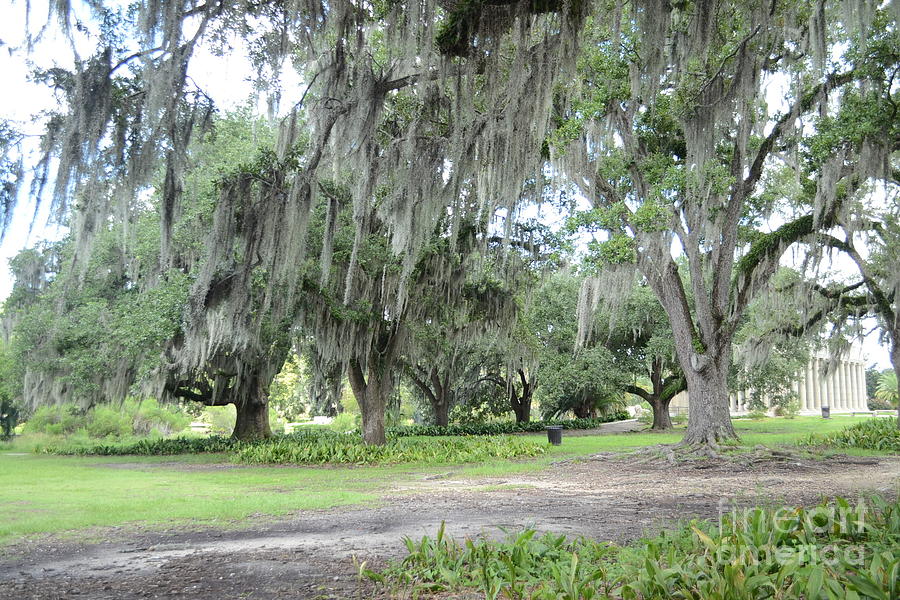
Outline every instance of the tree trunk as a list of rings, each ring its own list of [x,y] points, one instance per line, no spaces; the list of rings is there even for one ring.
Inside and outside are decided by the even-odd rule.
[[[688,428],[681,443],[687,445],[702,444],[715,445],[720,441],[737,438],[730,417],[728,401],[727,374],[731,361],[731,344],[733,332],[723,315],[728,314],[727,295],[717,296],[713,306],[703,287],[700,269],[692,269],[691,280],[695,288],[694,301],[697,314],[696,323],[692,315],[692,307],[684,288],[675,261],[667,254],[657,260],[652,253],[638,259],[640,268],[666,312],[672,332],[677,358],[685,377],[689,396],[689,417]],[[727,274],[717,273],[717,278],[720,282]],[[738,319],[739,312],[730,318]],[[664,267],[658,260],[666,262]]]
[[[516,422],[521,423],[530,422],[530,416],[532,391],[530,387],[526,386],[521,396],[515,388],[511,388],[509,393],[510,397],[510,404],[515,416]]]
[[[435,424],[438,426],[449,426],[449,402],[447,398],[442,397],[437,399],[437,401],[432,404],[433,412],[434,410]]]
[[[892,334],[891,360],[898,386],[897,409],[897,428],[900,429],[900,328],[895,327]]]
[[[573,412],[577,418],[595,418],[596,414],[596,408],[592,401],[582,401],[584,402],[576,403],[573,407]]]
[[[530,421],[530,413],[531,405],[530,407],[530,401],[526,403],[521,401],[513,406],[515,417],[517,423],[525,423]]]
[[[698,371],[688,368],[684,368],[689,398],[688,427],[681,444],[699,444],[716,445],[718,442],[737,438],[730,416],[729,403],[729,395],[726,376],[728,360],[720,359],[715,361],[710,361],[706,368]]]
[[[268,406],[267,402],[249,400],[242,402],[235,403],[236,409],[236,423],[232,434],[232,438],[242,441],[249,441],[270,438],[272,434],[269,422]]]
[[[522,384],[522,394],[518,393],[515,387],[515,384],[510,377],[509,382],[510,390],[509,388],[510,403],[516,419],[516,423],[524,423],[530,421],[530,414],[533,394],[535,387],[534,382],[529,382],[523,369],[517,369],[517,374]]]
[[[663,431],[672,429],[673,427],[669,412],[669,405],[672,398],[655,398],[649,402],[653,412],[653,422],[651,430],[656,431]]]
[[[421,367],[412,366],[409,371],[413,383],[417,386],[429,402],[434,418],[434,424],[438,426],[449,426],[449,413],[452,402],[452,392],[450,388],[450,370],[445,371],[443,378],[436,367],[432,367],[427,377],[423,376]]]
[[[385,423],[385,413],[388,399],[392,391],[393,384],[390,371],[385,364],[378,365],[373,359],[364,373],[358,360],[352,360],[349,365],[348,374],[349,381],[360,408],[362,420],[362,436],[365,443],[372,445],[382,445],[386,444]]]

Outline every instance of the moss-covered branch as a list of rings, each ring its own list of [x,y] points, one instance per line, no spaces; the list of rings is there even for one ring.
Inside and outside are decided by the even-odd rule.
[[[562,11],[567,4],[562,0],[461,0],[450,12],[439,28],[435,38],[435,43],[442,54],[449,56],[463,57],[468,55],[472,48],[473,41],[481,27],[483,17],[491,19],[492,25],[496,25],[496,18],[500,10],[508,10],[521,4],[528,14],[541,14]],[[573,2],[568,4],[570,10],[579,3]]]

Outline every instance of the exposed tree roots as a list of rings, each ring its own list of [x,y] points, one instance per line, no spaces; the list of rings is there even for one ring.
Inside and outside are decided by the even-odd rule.
[[[737,471],[752,470],[769,467],[784,470],[806,469],[812,467],[813,463],[824,458],[838,459],[842,464],[865,465],[878,464],[878,458],[864,458],[844,456],[826,456],[808,451],[785,448],[771,448],[760,445],[752,447],[728,444],[683,444],[661,445],[642,448],[628,453],[605,452],[593,455],[588,460],[624,460],[634,467],[666,468],[674,466],[691,467],[695,469],[706,469],[723,468]],[[562,463],[576,461],[580,459],[573,459]]]

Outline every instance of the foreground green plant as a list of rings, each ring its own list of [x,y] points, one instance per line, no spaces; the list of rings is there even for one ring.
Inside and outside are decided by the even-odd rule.
[[[839,431],[827,434],[812,434],[802,440],[801,444],[807,446],[826,446],[838,448],[853,448],[894,452],[900,452],[900,431],[894,418],[872,418],[865,421],[851,425]]]
[[[679,598],[702,600],[754,600],[766,598],[827,600],[871,598],[885,600],[900,598],[900,502],[875,498],[854,506],[841,498],[811,509],[788,507],[778,509],[756,508],[736,511],[723,517],[719,527],[699,521],[626,547],[581,538],[571,541],[553,534],[538,535],[531,529],[499,541],[467,539],[461,543],[446,536],[443,524],[435,538],[405,539],[408,556],[381,573],[363,570],[362,575],[393,588],[412,589],[414,595],[475,590],[486,598],[568,599],[617,598],[640,600]]]

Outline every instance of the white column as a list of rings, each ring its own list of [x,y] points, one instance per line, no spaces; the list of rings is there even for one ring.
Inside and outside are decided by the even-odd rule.
[[[847,374],[847,363],[843,359],[838,365],[837,374],[838,390],[838,405],[841,410],[845,411],[849,408],[848,395]]]
[[[848,407],[850,411],[854,411],[858,410],[856,395],[856,390],[854,378],[855,374],[855,363],[848,361],[847,364],[847,393]]]
[[[832,411],[836,408],[834,401],[834,375],[833,371],[829,371],[824,378],[822,406],[828,405]]]
[[[821,362],[819,358],[814,359],[815,380],[815,385],[814,387],[815,391],[816,409],[820,410],[825,404],[825,391],[824,378],[821,369]]]
[[[807,364],[802,371],[800,375],[799,399],[801,412],[809,410],[808,403],[809,375],[809,365]]]
[[[865,379],[865,364],[861,362],[856,365],[857,396],[858,395],[860,410],[868,410],[868,402]]]
[[[851,362],[848,362],[848,395],[850,402],[850,407],[851,411],[856,411],[860,410],[858,393],[857,376],[857,365],[855,361]]]

